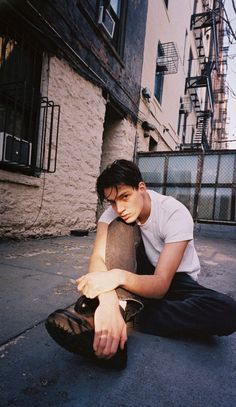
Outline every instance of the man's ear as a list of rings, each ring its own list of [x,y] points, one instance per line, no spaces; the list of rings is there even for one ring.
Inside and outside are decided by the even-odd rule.
[[[139,182],[138,187],[138,188],[141,192],[145,192],[146,190],[146,186],[144,182],[143,181]]]

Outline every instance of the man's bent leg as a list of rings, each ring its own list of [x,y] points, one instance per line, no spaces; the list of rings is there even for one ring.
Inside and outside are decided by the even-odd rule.
[[[127,356],[127,346],[122,350],[118,348],[116,355],[107,360],[97,358],[93,349],[94,329],[94,313],[99,303],[97,298],[92,300],[83,296],[78,299],[75,305],[74,309],[60,309],[50,314],[46,321],[46,328],[51,337],[62,347],[71,352],[76,353],[89,358],[101,365],[105,367],[112,367],[120,370],[126,366]],[[121,268],[135,272],[136,268],[136,247],[139,241],[139,235],[138,226],[125,224],[122,220],[116,219],[108,226],[108,231],[105,262],[108,269],[117,268]],[[143,308],[142,302],[137,297],[125,290],[117,289],[117,294],[120,300],[126,300],[127,304],[125,313],[121,307],[120,311],[125,321],[127,321]]]
[[[176,273],[169,290],[163,299],[159,300],[144,300],[144,308],[136,318],[135,325],[137,329],[143,332],[160,336],[191,335],[228,335],[232,333],[236,330],[236,302],[228,296],[202,286],[193,280],[190,276],[185,273]]]
[[[137,270],[137,261],[136,257],[141,239],[139,227],[136,223],[130,224],[125,223],[122,219],[116,218],[108,227],[108,232],[107,237],[106,248],[105,263],[108,269],[118,268],[135,273]],[[144,307],[141,298],[130,292],[121,288],[117,288],[116,290],[119,300],[127,301],[127,305],[125,309],[125,321],[127,322]]]

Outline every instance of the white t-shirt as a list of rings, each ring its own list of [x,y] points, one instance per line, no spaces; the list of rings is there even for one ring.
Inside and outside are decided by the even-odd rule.
[[[148,193],[151,199],[151,211],[147,221],[143,224],[137,222],[140,228],[142,237],[144,244],[146,253],[149,260],[153,265],[155,267],[165,243],[179,242],[180,241],[189,240],[181,262],[176,272],[186,272],[195,280],[197,280],[200,269],[200,263],[194,246],[193,237],[193,221],[191,215],[186,207],[181,203],[172,197],[163,195],[151,190],[147,190]],[[99,222],[111,223],[117,216],[117,213],[109,206],[100,217]]]

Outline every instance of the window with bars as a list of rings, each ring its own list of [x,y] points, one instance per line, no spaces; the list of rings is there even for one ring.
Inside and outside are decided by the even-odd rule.
[[[26,31],[20,30],[15,31],[11,28],[15,25],[1,21],[0,36],[0,168],[3,169],[19,171],[32,175],[39,175],[40,171],[54,172],[56,168],[56,160],[59,120],[60,108],[46,98],[42,98],[40,91],[43,51],[39,44]]]

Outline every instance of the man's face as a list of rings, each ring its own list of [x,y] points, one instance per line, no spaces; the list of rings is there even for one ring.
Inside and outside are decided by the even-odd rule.
[[[128,186],[123,184],[116,187],[105,188],[104,191],[105,195],[105,199],[109,202],[118,215],[120,217],[127,223],[131,223],[137,220],[140,216],[144,208],[144,195],[146,192],[146,188],[144,183],[140,182],[137,190],[131,186]]]

